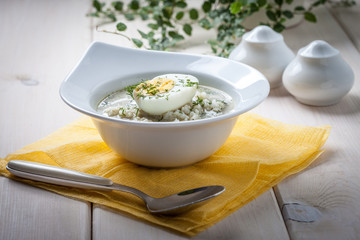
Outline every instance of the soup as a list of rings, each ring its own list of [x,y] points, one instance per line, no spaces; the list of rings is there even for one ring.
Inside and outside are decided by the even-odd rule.
[[[231,96],[221,90],[208,86],[200,85],[198,81],[194,76],[181,74],[165,74],[126,88],[114,92],[107,96],[98,104],[97,111],[101,114],[105,116],[137,121],[154,122],[190,121],[195,120],[215,117],[223,114],[229,111],[233,108],[233,102]]]

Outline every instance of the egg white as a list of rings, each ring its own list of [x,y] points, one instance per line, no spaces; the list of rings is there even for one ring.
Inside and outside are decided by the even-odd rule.
[[[152,87],[149,93],[141,89],[141,84],[140,87],[134,89],[133,94],[135,100],[139,108],[143,111],[149,114],[154,115],[160,115],[166,112],[170,111],[175,110],[188,103],[191,102],[196,93],[199,82],[197,78],[191,75],[183,74],[166,74],[155,77],[151,80],[156,80],[160,79],[161,81],[164,79],[172,80],[171,85],[172,88],[163,90],[165,89],[158,87]],[[168,83],[167,87],[170,86]],[[145,80],[145,85],[147,82]]]

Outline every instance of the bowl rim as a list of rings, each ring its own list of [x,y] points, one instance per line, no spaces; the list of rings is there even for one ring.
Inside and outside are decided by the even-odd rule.
[[[113,123],[120,123],[127,126],[158,127],[177,127],[194,126],[213,123],[234,118],[252,109],[264,101],[270,93],[270,86],[268,81],[264,75],[257,70],[250,66],[233,60],[215,56],[198,54],[179,52],[166,52],[151,50],[146,50],[123,47],[102,42],[93,41],[78,62],[62,82],[59,89],[59,93],[62,100],[70,107],[80,112],[97,120]],[[208,58],[213,59],[219,59],[236,63],[244,66],[258,73],[258,74],[263,77],[256,82],[263,81],[265,85],[262,91],[262,95],[256,103],[237,110],[231,110],[228,112],[221,115],[210,118],[200,119],[189,121],[156,122],[146,122],[110,117],[102,115],[94,110],[94,112],[89,111],[78,106],[65,96],[64,92],[65,86],[74,72],[82,63],[91,49],[98,46],[113,47],[124,50],[136,52],[143,51],[149,52],[155,54],[166,54],[176,56]],[[235,87],[235,85],[230,82],[227,83]]]

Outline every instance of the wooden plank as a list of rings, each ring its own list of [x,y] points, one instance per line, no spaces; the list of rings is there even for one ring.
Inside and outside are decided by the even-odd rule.
[[[329,8],[329,9],[333,16],[346,33],[359,52],[360,52],[360,28],[357,24],[356,20],[360,14],[360,0],[355,0],[356,4],[356,5],[350,8],[346,8],[342,7],[338,8]]]
[[[89,27],[90,21],[84,17],[89,5],[89,0],[75,1],[44,1],[38,0],[11,1],[0,1],[0,93],[0,157],[4,157],[9,153],[43,137],[79,116],[80,115],[63,103],[58,93],[61,82],[79,59],[90,42],[91,34]],[[84,202],[78,201],[19,183],[0,177],[0,239],[91,239],[91,204]]]
[[[332,126],[332,131],[325,146],[326,152],[313,164],[306,170],[301,173],[291,177],[280,183],[276,189],[276,193],[285,218],[291,239],[360,239],[360,190],[360,177],[358,173],[360,152],[358,145],[360,141],[360,130],[359,126],[360,116],[360,70],[358,66],[360,59],[358,52],[341,28],[326,9],[322,8],[316,11],[319,20],[318,24],[304,23],[296,28],[285,31],[284,36],[286,41],[294,51],[319,38],[324,40],[340,50],[342,56],[351,66],[355,73],[355,85],[348,95],[338,104],[327,107],[315,107],[307,106],[297,102],[284,88],[274,89],[267,100],[253,111],[267,117],[292,124],[300,124],[316,126],[328,124]],[[360,16],[356,15],[352,22],[360,22]]]
[[[47,191],[37,188],[2,177],[0,177],[0,187],[1,191],[0,198],[0,239],[7,240],[17,239],[15,240],[48,239],[60,240],[67,239],[90,239],[91,235],[91,204],[87,202],[78,201],[55,194],[51,194]]]
[[[275,239],[279,240],[284,239],[289,239],[286,229],[282,220],[281,214],[278,208],[274,207],[273,201],[268,201],[275,198],[272,191],[270,190],[259,197],[233,214],[191,239],[215,239],[219,240],[224,239]],[[184,236],[138,220],[103,207],[95,205],[93,212],[93,240],[122,239],[146,239],[150,240],[167,239],[179,240],[188,238]]]
[[[89,29],[90,20],[84,16],[88,9],[89,0],[71,2],[55,1],[39,1],[0,1],[0,28],[2,33],[0,37],[0,46],[2,46],[0,53],[0,110],[1,114],[0,121],[0,157],[1,157],[45,136],[64,125],[80,116],[77,112],[68,107],[59,97],[59,85],[80,58],[90,43],[91,33]]]

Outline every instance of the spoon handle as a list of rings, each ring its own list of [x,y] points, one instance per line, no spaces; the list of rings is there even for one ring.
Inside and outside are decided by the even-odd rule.
[[[62,168],[43,164],[33,162],[18,160],[12,160],[8,162],[6,167],[8,171],[17,176],[20,177],[37,181],[49,183],[58,185],[76,187],[84,188],[88,189],[107,190],[111,190],[112,188],[113,182],[109,179],[72,170]]]

